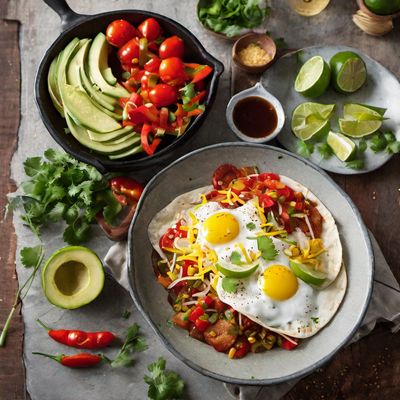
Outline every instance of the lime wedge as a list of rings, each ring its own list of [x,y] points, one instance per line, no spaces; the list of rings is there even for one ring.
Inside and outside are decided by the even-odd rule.
[[[360,56],[353,52],[347,51],[343,52],[340,52],[336,54],[331,58],[330,63],[333,84],[336,90],[342,93],[353,93],[362,87],[366,81],[367,77],[367,70],[364,62]]]
[[[360,138],[371,134],[379,130],[382,125],[382,121],[378,120],[359,120],[361,121],[343,119],[339,119],[339,126],[342,133],[348,136],[355,138]]]
[[[292,115],[291,128],[296,137],[305,141],[310,139],[314,136],[321,136],[327,133],[330,127],[329,120],[335,107],[335,104],[324,104],[309,102],[298,105],[294,110]]]
[[[320,286],[324,283],[326,279],[326,275],[322,272],[316,271],[307,265],[298,262],[294,260],[290,260],[290,266],[293,272],[297,277],[305,282],[316,286]]]
[[[328,144],[332,149],[337,158],[344,162],[349,160],[355,155],[356,149],[356,145],[352,140],[341,134],[330,131],[328,134],[327,141]]]
[[[348,103],[344,105],[343,110],[344,119],[349,120],[363,121],[368,120],[382,121],[383,119],[382,114],[373,109],[368,106],[357,104]]]
[[[312,98],[321,96],[326,90],[329,85],[331,72],[329,66],[321,56],[314,56],[305,62],[298,73],[295,82],[295,90],[304,96]]]
[[[232,278],[245,278],[249,276],[254,272],[255,272],[259,265],[258,263],[256,264],[237,265],[224,263],[224,264],[220,263],[216,263],[215,266],[224,276]]]
[[[380,107],[368,105],[366,104],[357,103],[353,103],[351,104],[356,105],[364,107],[370,110],[372,110],[376,112],[382,116],[383,117],[387,110],[388,109]]]

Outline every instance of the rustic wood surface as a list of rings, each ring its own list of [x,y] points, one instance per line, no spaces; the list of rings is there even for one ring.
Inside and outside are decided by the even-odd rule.
[[[388,324],[381,324],[367,337],[343,350],[326,366],[300,382],[285,398],[286,400],[303,399],[396,399],[400,397],[400,334],[392,335]],[[399,244],[400,230],[399,208],[400,204],[400,157],[395,157],[378,171],[365,175],[343,177],[336,175],[332,176],[352,198],[359,208],[366,223],[377,239],[389,264],[397,279],[400,280],[400,248]],[[20,85],[18,38],[18,23],[0,20],[0,75],[2,79],[2,100],[0,104],[0,210],[4,209],[6,194],[15,188],[10,179],[10,161],[17,144],[17,132],[19,120]],[[12,322],[6,347],[0,349],[0,400],[22,399],[26,398],[22,357],[23,325],[18,312]],[[0,276],[0,324],[4,321],[12,304],[17,286],[15,274],[15,252],[16,242],[11,218],[0,223],[0,257],[2,270]],[[375,59],[386,61],[392,71],[400,78],[400,67],[398,53],[384,54],[376,47]],[[233,74],[233,85],[235,91],[250,85],[253,80],[234,69]],[[4,15],[6,0],[0,0],[0,15]]]

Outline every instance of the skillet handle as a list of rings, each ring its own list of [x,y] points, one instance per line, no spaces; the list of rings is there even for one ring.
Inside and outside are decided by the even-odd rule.
[[[42,0],[58,14],[61,19],[61,25],[63,30],[64,30],[71,25],[85,17],[85,15],[74,12],[69,6],[65,0]]]

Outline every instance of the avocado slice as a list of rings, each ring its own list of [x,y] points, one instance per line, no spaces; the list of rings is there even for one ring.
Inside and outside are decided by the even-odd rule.
[[[94,39],[89,51],[88,60],[88,69],[92,82],[96,84],[100,89],[103,92],[113,97],[119,98],[122,97],[129,97],[130,93],[123,87],[117,83],[116,85],[110,85],[104,78],[101,71],[105,71],[108,67],[108,44],[105,36],[101,31]]]
[[[64,105],[67,111],[80,126],[100,133],[104,133],[114,131],[121,128],[121,125],[113,118],[107,115],[93,104],[87,93],[72,86],[64,83],[60,88]]]
[[[91,140],[86,129],[83,128],[76,124],[72,117],[67,113],[65,116],[68,127],[75,138],[79,142],[83,145],[95,151],[105,154],[111,154],[119,152],[124,151],[139,143],[140,143],[140,134],[134,133],[126,136],[126,140],[121,143],[114,144],[110,143],[109,144],[105,144]]]
[[[89,249],[81,246],[69,246],[61,249],[52,254],[46,263],[42,271],[42,285],[45,295],[50,303],[61,308],[68,309],[75,309],[83,306],[93,301],[99,295],[103,288],[104,284],[104,270],[101,262],[97,255]]]
[[[58,56],[54,58],[49,68],[48,77],[48,90],[54,106],[61,115],[63,118],[64,116],[64,112],[62,103],[57,84],[57,60],[59,59],[60,53]]]
[[[114,141],[122,137],[126,137],[129,134],[133,133],[133,128],[129,126],[117,130],[109,133],[99,133],[88,130],[87,131],[88,135],[90,139],[99,142],[105,142]]]
[[[110,85],[115,85],[117,82],[117,78],[114,76],[110,67],[107,67],[105,70],[101,71],[104,78]]]
[[[133,155],[137,154],[143,151],[143,149],[141,145],[139,144],[123,152],[116,153],[114,154],[108,155],[109,159],[114,160],[120,159]]]
[[[79,73],[79,69],[84,66],[85,55],[87,52],[90,45],[91,40],[85,39],[80,40],[80,48],[72,58],[68,65],[66,72],[66,83],[71,85],[82,90],[84,90],[83,86],[80,79]]]

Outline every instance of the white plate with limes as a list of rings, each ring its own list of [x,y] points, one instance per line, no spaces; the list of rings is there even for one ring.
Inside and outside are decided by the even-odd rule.
[[[305,156],[323,169],[340,174],[353,174],[364,173],[377,169],[389,160],[399,147],[399,143],[390,144],[395,140],[400,140],[400,84],[396,77],[382,65],[358,50],[345,46],[316,46],[302,49],[288,54],[279,59],[261,78],[261,82],[266,89],[279,99],[285,111],[287,121],[277,139],[283,146],[293,152]],[[324,93],[316,98],[308,98],[295,90],[295,82],[299,72],[304,63],[314,57],[319,56],[329,65],[331,58],[339,52],[354,52],[364,61],[367,73],[365,84],[353,93],[339,93],[333,86],[336,81],[332,70],[329,87],[324,91],[317,86],[326,84],[327,79],[321,66],[321,77],[310,90]],[[307,125],[312,125],[315,113],[322,115],[328,123],[318,125],[318,120],[314,130]],[[346,82],[346,73],[339,77],[339,83],[352,86],[351,78]],[[327,105],[315,108],[315,104],[299,106],[309,102]],[[303,86],[312,87],[312,82],[305,82]],[[356,70],[360,65],[354,65],[349,70]],[[303,85],[297,82],[296,90]],[[318,65],[311,68],[318,71]],[[297,129],[297,136],[292,132]],[[307,124],[303,132],[299,132]],[[298,138],[304,136],[304,141]],[[378,127],[377,131],[373,132]]]

